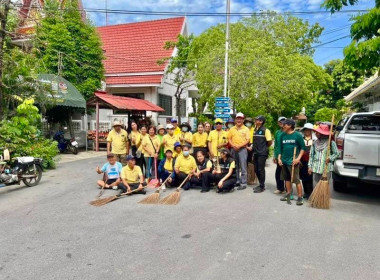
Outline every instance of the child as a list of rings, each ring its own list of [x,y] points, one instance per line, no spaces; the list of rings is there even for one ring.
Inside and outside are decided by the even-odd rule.
[[[121,163],[116,161],[116,156],[115,158],[114,154],[110,153],[107,157],[108,162],[104,164],[102,168],[100,170],[99,165],[96,169],[96,172],[99,174],[105,173],[104,174],[103,180],[98,180],[97,183],[99,187],[100,188],[109,189],[111,188],[117,190],[118,188],[119,183],[121,183],[120,176],[122,169],[122,165]]]

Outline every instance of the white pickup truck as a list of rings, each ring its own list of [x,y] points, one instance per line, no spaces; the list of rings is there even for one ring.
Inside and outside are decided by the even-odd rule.
[[[336,139],[336,143],[340,152],[340,157],[336,160],[334,165],[333,180],[334,190],[341,192],[347,190],[348,182],[354,181],[356,183],[361,181],[373,184],[380,185],[380,112],[366,112],[364,113],[356,113],[350,116],[345,122],[343,126],[338,126],[336,130],[340,131]]]

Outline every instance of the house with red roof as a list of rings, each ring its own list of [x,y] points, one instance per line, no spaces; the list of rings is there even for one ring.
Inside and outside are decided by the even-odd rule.
[[[167,63],[160,65],[157,62],[161,59],[177,55],[175,50],[165,50],[164,45],[166,41],[176,41],[178,34],[187,35],[188,33],[187,26],[185,17],[172,18],[107,26],[98,27],[97,30],[102,40],[105,58],[104,65],[106,71],[104,89],[109,94],[135,98],[144,99],[165,109],[165,112],[146,112],[156,123],[165,124],[167,118],[175,115],[175,100],[174,95],[176,91],[175,85],[173,85],[171,77],[165,73],[168,65]],[[123,117],[123,113],[115,112],[115,110],[102,110],[100,116],[101,120],[112,119]],[[182,95],[183,118],[187,116],[191,106],[187,92]]]

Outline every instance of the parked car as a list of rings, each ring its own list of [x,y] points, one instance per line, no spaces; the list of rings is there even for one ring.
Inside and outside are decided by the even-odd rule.
[[[339,191],[343,191],[347,190],[348,182],[354,180],[357,182],[366,182],[380,186],[380,111],[374,112],[354,113],[345,121],[343,126],[338,126],[336,131],[340,131],[336,139],[337,146],[341,156],[336,160],[334,165],[333,180],[334,190]]]

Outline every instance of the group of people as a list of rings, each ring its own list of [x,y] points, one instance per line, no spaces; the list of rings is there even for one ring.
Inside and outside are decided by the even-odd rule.
[[[107,138],[107,157],[108,161],[103,167],[96,170],[99,174],[104,173],[104,179],[98,181],[98,187],[119,189],[123,192],[132,193],[145,193],[144,188],[150,180],[155,179],[162,183],[162,188],[182,186],[185,191],[192,188],[200,189],[202,193],[209,192],[213,184],[218,193],[245,189],[249,185],[253,185],[257,177],[258,185],[253,190],[256,194],[265,191],[266,169],[266,164],[273,141],[271,132],[265,127],[266,120],[264,116],[259,116],[254,119],[245,117],[243,113],[238,113],[234,120],[230,120],[225,123],[219,118],[214,120],[214,131],[210,123],[199,123],[195,133],[191,133],[191,126],[185,122],[179,125],[176,119],[172,119],[165,127],[161,125],[148,127],[144,126],[139,127],[136,122],[132,122],[130,134],[123,130],[120,122],[115,122]],[[296,183],[298,197],[296,205],[303,205],[303,199],[309,197],[314,187],[321,177],[326,163],[331,173],[334,160],[338,157],[338,152],[335,142],[332,142],[330,155],[326,154],[328,138],[330,131],[328,125],[321,124],[317,126],[308,123],[301,129],[301,133],[295,130],[295,121],[281,116],[278,120],[279,129],[274,136],[274,163],[277,164],[276,175],[277,194],[284,194],[281,200],[293,199],[292,188],[292,183]],[[292,169],[294,175],[292,180]]]

